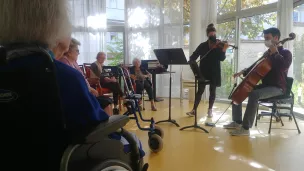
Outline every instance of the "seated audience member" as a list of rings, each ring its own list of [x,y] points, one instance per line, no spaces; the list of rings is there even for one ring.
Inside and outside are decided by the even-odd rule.
[[[114,104],[116,109],[118,109],[118,102],[119,96],[122,97],[123,97],[124,94],[119,84],[115,78],[113,76],[112,78],[106,77],[101,74],[105,72],[103,69],[104,62],[106,58],[106,54],[103,52],[99,52],[96,57],[96,61],[95,62],[91,64],[91,69],[94,74],[97,78],[100,78],[100,83],[101,87],[109,89],[112,93],[113,91],[113,98]]]
[[[67,0],[50,0],[46,1],[38,0],[23,1],[19,0],[1,0],[0,5],[4,10],[0,10],[0,45],[8,46],[15,43],[28,45],[29,44],[38,45],[46,50],[52,58],[55,58],[54,53],[50,50],[58,46],[62,46],[54,52],[60,57],[69,46],[69,41],[71,34],[71,26],[68,15]],[[108,120],[109,116],[100,106],[96,98],[90,91],[82,74],[73,68],[59,61],[54,60],[54,64],[56,68],[56,75],[59,89],[63,113],[65,114],[66,122],[66,128],[72,131],[80,130],[92,124],[97,124],[103,121]],[[121,142],[126,145],[123,137],[117,137]],[[52,144],[48,146],[49,152],[53,148]],[[138,139],[138,145],[141,150],[141,145]],[[24,10],[26,9],[35,9],[33,10]],[[0,71],[3,69],[0,65]],[[142,154],[143,157],[143,151],[140,150]]]
[[[62,62],[79,71],[83,76],[85,79],[85,76],[83,72],[79,66],[77,62],[77,61],[79,54],[79,50],[78,46],[80,46],[81,45],[79,41],[73,38],[72,38],[70,42],[70,44],[68,50],[64,53],[63,57],[54,57],[57,59]],[[96,96],[100,105],[105,111],[107,114],[112,115],[113,112],[112,107],[112,100],[108,98],[103,96],[99,96],[99,94],[95,89],[91,87],[88,81],[86,79],[86,83],[88,87],[90,92],[95,96]],[[60,45],[53,49],[53,51],[60,51],[55,49],[58,48],[59,48],[60,50]]]
[[[133,65],[130,69],[131,78],[134,80],[135,80],[136,88],[136,94],[142,94],[142,93],[144,89],[146,90],[149,97],[149,99],[151,103],[151,107],[152,111],[157,111],[157,109],[155,105],[153,94],[153,92],[151,80],[151,74],[141,67],[141,60],[137,58],[136,57],[133,61]]]

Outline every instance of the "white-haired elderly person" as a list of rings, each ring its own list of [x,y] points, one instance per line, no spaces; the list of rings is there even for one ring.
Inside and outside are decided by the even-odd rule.
[[[154,98],[152,85],[151,80],[151,74],[147,72],[144,68],[141,67],[141,60],[138,58],[134,58],[132,64],[133,62],[133,66],[130,68],[130,72],[131,78],[135,81],[136,87],[136,94],[142,94],[143,90],[145,89],[148,95],[149,99],[151,103],[151,110],[153,111],[157,111],[157,109],[155,105],[155,100]]]
[[[94,76],[100,79],[100,83],[101,87],[108,89],[112,92],[113,92],[113,96],[114,108],[118,110],[118,105],[119,97],[123,97],[124,95],[124,94],[117,80],[113,77],[111,78],[103,76],[102,73],[105,72],[103,68],[105,60],[106,60],[106,54],[103,52],[99,52],[96,57],[96,61],[93,63],[92,63],[90,67],[92,72]]]
[[[9,46],[16,43],[25,45],[32,44],[37,47],[38,46],[46,51],[53,59],[55,56],[51,49],[56,49],[57,46],[60,46],[55,53],[59,56],[65,52],[69,46],[69,41],[71,37],[71,25],[68,14],[67,0],[0,0],[0,45]],[[69,66],[57,60],[53,60],[56,70],[56,74],[59,90],[59,94],[61,101],[63,113],[65,114],[66,128],[77,134],[76,132],[93,124],[97,124],[103,121],[108,120],[109,116],[100,106],[96,98],[91,94],[84,78],[80,72]],[[60,151],[59,147],[51,142],[48,142],[48,153]],[[57,164],[58,168],[49,169],[54,165],[48,166],[49,170],[59,170],[60,159]],[[32,63],[36,62],[29,57],[25,59]],[[37,138],[33,139],[30,135],[28,141],[36,141]],[[5,67],[0,66],[0,73]]]
[[[63,56],[55,58],[57,59],[63,63],[64,63],[75,69],[81,73],[86,80],[86,83],[88,87],[90,92],[97,98],[99,103],[102,108],[107,114],[111,115],[113,114],[112,105],[112,101],[110,98],[102,96],[99,96],[99,95],[98,91],[91,87],[83,72],[79,66],[77,62],[79,54],[79,47],[81,44],[79,41],[74,38],[72,38],[68,49],[63,55]]]

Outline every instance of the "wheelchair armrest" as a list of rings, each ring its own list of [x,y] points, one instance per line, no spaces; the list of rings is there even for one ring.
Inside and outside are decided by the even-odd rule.
[[[101,123],[85,138],[87,143],[94,143],[99,141],[103,139],[109,135],[110,134],[115,132],[126,125],[129,121],[129,117],[128,116],[120,115],[113,115],[115,116],[111,116],[107,121]]]

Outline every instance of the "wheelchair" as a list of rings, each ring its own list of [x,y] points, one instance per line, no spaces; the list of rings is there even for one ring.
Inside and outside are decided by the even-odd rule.
[[[128,116],[131,118],[129,119],[135,119],[137,125],[139,129],[144,131],[148,131],[148,138],[149,136],[148,143],[149,147],[152,152],[157,152],[161,151],[163,147],[163,143],[162,138],[164,137],[164,133],[162,129],[158,126],[155,125],[155,122],[153,117],[150,119],[144,119],[141,112],[139,104],[139,100],[143,97],[139,94],[135,94],[135,92],[133,88],[132,83],[129,72],[126,68],[120,67],[119,66],[118,72],[119,70],[119,73],[122,77],[124,82],[126,97],[126,101],[124,105],[126,106],[127,110],[123,115]],[[150,124],[149,128],[145,128],[140,125],[138,117],[144,122],[146,122],[150,123]],[[132,117],[130,117],[130,115],[135,115]]]
[[[144,164],[140,156],[139,150],[135,140],[127,131],[122,128],[130,119],[126,116],[112,116],[106,121],[97,124],[93,124],[89,127],[78,130],[68,130],[66,126],[66,119],[62,109],[56,77],[56,68],[52,58],[46,49],[38,45],[26,44],[15,44],[8,46],[0,46],[0,94],[1,124],[2,148],[1,153],[6,159],[2,162],[2,166],[16,170],[27,169],[33,171],[39,170],[60,171],[92,171],[113,170],[146,171],[148,168],[148,164]],[[109,135],[118,134],[123,136],[130,144],[129,149],[126,153],[125,146],[119,141]]]

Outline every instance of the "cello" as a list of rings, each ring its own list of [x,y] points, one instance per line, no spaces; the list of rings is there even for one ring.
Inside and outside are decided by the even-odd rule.
[[[251,92],[261,79],[263,79],[271,69],[272,68],[271,61],[267,58],[269,55],[269,51],[266,51],[263,56],[250,66],[249,68],[253,67],[252,68],[239,85],[235,87],[228,99],[231,99],[233,104],[237,104],[236,105],[240,104],[248,97],[250,92]],[[294,40],[296,36],[294,33],[290,33],[288,38],[286,38],[278,42],[276,45],[282,44],[282,45],[286,42],[292,40]]]

